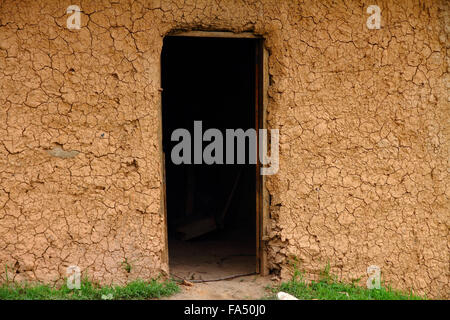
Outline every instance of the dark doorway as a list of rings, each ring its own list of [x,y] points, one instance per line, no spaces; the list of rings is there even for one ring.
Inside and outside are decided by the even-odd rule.
[[[223,134],[225,146],[225,129],[258,129],[258,101],[259,75],[258,50],[261,39],[219,38],[168,36],[164,39],[162,54],[162,113],[163,147],[165,160],[166,208],[168,235],[169,265],[172,274],[189,279],[209,280],[215,278],[252,273],[258,270],[259,219],[257,214],[258,186],[257,168],[255,164],[249,164],[249,154],[246,155],[246,164],[194,164],[194,146],[191,151],[191,164],[173,164],[171,153],[178,141],[171,141],[172,132],[179,128],[187,129],[191,134],[193,146],[194,144],[194,121],[202,121],[203,132],[210,128],[219,129]],[[203,142],[202,150],[210,143]],[[227,150],[223,150],[225,160]]]

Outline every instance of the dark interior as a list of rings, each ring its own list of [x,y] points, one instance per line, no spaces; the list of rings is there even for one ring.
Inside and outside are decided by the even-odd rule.
[[[193,121],[202,121],[203,132],[209,128],[217,128],[223,133],[225,145],[225,129],[244,129],[255,128],[255,57],[256,39],[207,38],[167,36],[164,40],[162,55],[162,84],[163,150],[165,154],[166,184],[166,198],[169,242],[169,261],[171,272],[176,272],[181,276],[193,279],[203,279],[233,273],[255,272],[256,266],[256,169],[255,164],[208,164],[173,164],[171,157],[172,148],[179,142],[170,140],[173,129],[184,128],[190,131],[193,140]],[[215,229],[184,241],[179,229],[182,225],[189,229],[190,223],[213,216],[217,224]],[[191,153],[193,158],[194,151],[192,146]],[[209,143],[204,141],[203,148]]]

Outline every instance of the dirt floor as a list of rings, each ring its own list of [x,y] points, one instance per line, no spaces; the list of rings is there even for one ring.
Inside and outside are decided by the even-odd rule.
[[[271,294],[265,289],[268,285],[272,285],[276,283],[270,279],[272,277],[264,277],[257,275],[246,276],[233,279],[214,282],[195,283],[191,286],[181,285],[181,292],[167,298],[169,300],[217,300],[255,300],[263,298]]]
[[[169,257],[171,274],[176,277],[181,277],[188,280],[208,280],[215,279],[237,275],[247,275],[256,272],[256,261],[254,239],[242,239],[242,234],[235,236],[228,231],[224,232],[216,231],[194,240],[186,241],[174,239],[176,238],[169,239]]]
[[[270,277],[262,277],[256,274],[256,265],[255,246],[252,238],[245,241],[241,232],[215,232],[198,239],[190,241],[183,241],[175,239],[169,239],[169,253],[171,276],[177,280],[186,279],[189,285],[181,285],[182,292],[167,299],[259,299],[269,294],[265,288],[273,282]],[[207,280],[212,282],[198,282]],[[218,281],[210,280],[225,279]]]

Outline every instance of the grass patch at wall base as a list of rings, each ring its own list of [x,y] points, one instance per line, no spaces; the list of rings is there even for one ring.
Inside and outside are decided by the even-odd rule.
[[[358,285],[358,280],[351,283],[345,283],[337,280],[337,277],[333,277],[325,270],[318,281],[312,281],[309,283],[304,280],[302,273],[296,270],[292,279],[286,282],[281,283],[279,286],[270,288],[273,294],[282,291],[290,294],[301,300],[388,300],[422,300],[427,298],[415,295],[411,293],[406,293],[387,287],[382,286],[378,289],[371,289]],[[273,296],[271,298],[277,298]]]
[[[124,286],[101,286],[93,283],[85,279],[81,283],[80,289],[69,289],[66,284],[58,288],[43,284],[31,284],[5,283],[0,286],[0,300],[134,300],[154,299],[172,295],[178,292],[179,288],[176,283],[170,280],[160,281],[154,279],[149,281],[139,280],[131,282]]]

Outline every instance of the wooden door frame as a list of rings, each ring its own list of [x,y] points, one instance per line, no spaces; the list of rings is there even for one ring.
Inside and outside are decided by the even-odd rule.
[[[168,33],[166,36],[195,37],[210,38],[230,38],[255,39],[255,69],[255,127],[257,134],[257,145],[259,148],[259,129],[267,129],[266,120],[266,114],[268,99],[268,87],[269,83],[268,64],[268,52],[264,46],[264,37],[247,32],[238,33],[218,31],[189,31],[175,30]],[[259,160],[259,149],[257,149],[256,180],[256,272],[264,276],[269,274],[267,261],[266,242],[268,237],[267,232],[267,225],[269,217],[268,194],[265,184],[265,176],[260,174],[261,164]],[[167,264],[168,270],[170,270],[169,263],[168,233],[167,216],[166,189],[166,176],[165,157],[164,152],[161,152],[162,159],[161,164],[162,189],[161,200],[162,214],[164,215],[165,237],[165,253],[162,258]],[[159,118],[160,128],[160,149],[162,150],[162,134],[163,130],[162,125],[162,97],[160,97],[160,114]],[[159,67],[160,75],[160,82],[162,78],[161,67],[161,62]]]

